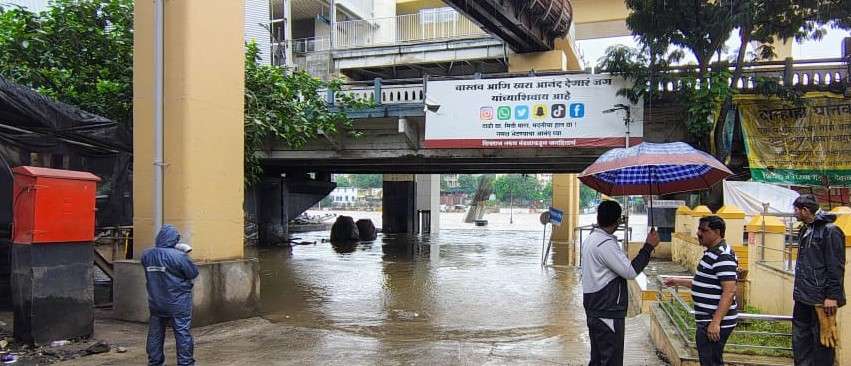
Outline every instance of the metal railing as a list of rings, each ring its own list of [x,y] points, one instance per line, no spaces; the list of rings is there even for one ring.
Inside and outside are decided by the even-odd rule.
[[[453,9],[427,9],[416,14],[408,14],[391,17],[345,21],[337,23],[337,43],[334,49],[343,49],[384,45],[390,45],[448,39],[454,39],[470,37],[481,37],[487,34],[472,21]]]
[[[593,230],[598,226],[595,225],[588,225],[584,226],[579,226],[574,229],[575,234],[579,244],[576,247],[576,252],[579,266],[581,266],[583,244],[585,239],[590,233]],[[632,227],[628,226],[628,224],[623,224],[618,226],[614,234],[617,238],[619,232],[621,236],[618,240],[618,244],[625,253],[628,253],[628,244],[631,240],[632,236]]]
[[[730,339],[726,345],[727,349],[731,349],[738,353],[755,353],[773,356],[780,356],[787,357],[791,356],[791,325],[792,317],[784,315],[755,314],[740,312],[738,314],[739,324],[733,332]],[[685,344],[693,348],[697,348],[694,336],[696,325],[694,318],[695,311],[682,297],[683,293],[679,292],[679,287],[664,287],[660,286],[657,294],[660,308],[674,327],[678,335]],[[784,331],[769,331],[749,330],[748,324],[756,322],[782,323]],[[768,343],[782,343],[782,345],[768,345]],[[671,277],[681,277],[679,276],[667,276]],[[789,331],[785,331],[788,327]]]
[[[848,83],[849,73],[847,62],[844,58],[830,58],[803,60],[795,60],[788,58],[782,61],[766,61],[744,64],[742,78],[733,85],[732,78],[728,79],[728,84],[741,91],[754,91],[758,84],[759,78],[774,78],[782,85],[788,85],[805,88],[827,88]],[[661,77],[654,83],[658,91],[667,92],[674,92],[687,86],[684,80],[685,75],[694,70],[694,66],[677,66],[670,69],[670,73]],[[696,87],[701,87],[698,80]],[[730,66],[731,72],[734,66]]]
[[[759,258],[756,259],[758,263],[786,272],[790,274],[794,274],[795,260],[793,249],[797,248],[797,234],[795,231],[795,225],[796,221],[793,213],[769,212],[769,205],[764,203],[763,208],[762,216],[767,217],[779,217],[785,224],[784,242],[782,248],[773,248],[766,245],[766,224],[764,219],[762,222],[762,227],[760,235],[761,239],[760,243],[757,247],[759,250]],[[781,258],[777,258],[771,253],[779,253]],[[765,254],[769,252],[768,256]]]
[[[336,23],[336,43],[332,48],[338,50],[380,46],[387,46],[452,39],[477,38],[487,36],[487,33],[480,28],[473,22],[453,9],[436,9],[436,11],[402,15],[391,17],[343,21]],[[290,40],[289,45],[295,54],[302,54],[332,50],[330,37],[324,36]],[[272,47],[282,47],[286,44],[277,44]]]

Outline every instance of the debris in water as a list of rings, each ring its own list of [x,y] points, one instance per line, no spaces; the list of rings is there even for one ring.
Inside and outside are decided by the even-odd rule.
[[[59,341],[54,341],[50,343],[50,347],[59,347],[70,344],[71,342],[68,340],[57,340]]]
[[[109,352],[110,349],[109,344],[103,341],[98,341],[98,342],[92,345],[86,349],[86,353],[91,355],[92,354],[97,354]]]
[[[120,347],[120,346],[116,348],[116,352],[119,353],[125,353],[127,352],[127,348],[123,347]]]

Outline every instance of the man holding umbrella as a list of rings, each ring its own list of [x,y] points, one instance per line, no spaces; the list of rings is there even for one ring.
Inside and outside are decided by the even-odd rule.
[[[620,223],[622,210],[618,202],[606,200],[599,204],[597,211],[597,225],[582,246],[582,272],[583,304],[585,309],[591,344],[591,359],[589,365],[604,365],[611,366],[623,364],[625,321],[629,298],[627,284],[627,279],[634,279],[648,264],[652,252],[659,243],[659,237],[654,228],[650,230],[644,245],[635,258],[631,262],[618,244],[618,239],[614,234]]]

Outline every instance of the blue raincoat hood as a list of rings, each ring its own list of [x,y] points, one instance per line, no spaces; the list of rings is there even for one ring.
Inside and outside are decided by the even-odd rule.
[[[180,239],[180,235],[178,231],[174,226],[168,224],[164,224],[161,228],[156,238],[156,247],[161,248],[174,248]]]

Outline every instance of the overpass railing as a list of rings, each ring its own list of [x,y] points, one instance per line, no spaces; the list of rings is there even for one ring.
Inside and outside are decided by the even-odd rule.
[[[476,38],[487,36],[487,33],[477,26],[473,21],[452,9],[447,9],[425,9],[416,14],[408,14],[390,17],[353,20],[337,22],[336,27],[336,43],[332,48],[338,50],[382,46],[388,46],[453,39]],[[295,54],[304,54],[316,52],[328,51],[332,49],[330,37],[325,36],[291,40],[291,46]]]
[[[742,92],[754,92],[759,78],[777,78],[779,83],[805,89],[813,89],[836,88],[849,85],[849,63],[841,58],[824,59],[772,61],[747,64],[742,77],[734,87]],[[384,80],[380,78],[372,80],[347,82],[339,93],[365,98],[380,104],[423,104],[425,96],[425,84],[430,80],[521,77],[533,75],[542,76],[575,74],[579,72],[538,72],[533,74],[529,73],[506,73],[443,77],[435,76],[420,78]],[[673,92],[683,87],[683,78],[690,67],[675,67],[670,74],[658,81],[657,90]],[[326,99],[330,102],[340,100],[340,95],[330,96]],[[321,92],[327,95],[327,90]]]

